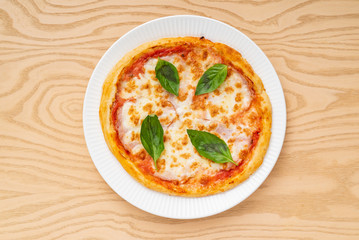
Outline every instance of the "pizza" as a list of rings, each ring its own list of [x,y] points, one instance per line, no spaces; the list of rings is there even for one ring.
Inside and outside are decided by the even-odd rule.
[[[271,133],[271,105],[261,80],[238,51],[222,43],[215,43],[203,37],[178,37],[176,38],[166,38],[146,43],[129,52],[116,64],[104,82],[99,111],[99,115],[104,137],[109,148],[127,172],[139,182],[150,189],[173,195],[194,197],[210,195],[231,189],[247,179],[262,163],[268,147]]]

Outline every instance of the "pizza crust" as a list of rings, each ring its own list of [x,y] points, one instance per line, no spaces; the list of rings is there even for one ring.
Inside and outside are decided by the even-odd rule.
[[[251,67],[243,57],[235,50],[222,43],[214,43],[208,40],[191,37],[182,37],[178,38],[166,38],[144,44],[126,54],[114,67],[107,77],[103,85],[103,91],[99,111],[101,125],[107,145],[111,151],[127,172],[139,182],[150,189],[173,195],[194,197],[210,195],[228,190],[236,186],[248,178],[262,163],[268,147],[271,134],[271,105],[261,80],[255,73]],[[116,95],[118,78],[124,68],[134,62],[138,55],[156,46],[174,46],[179,43],[185,42],[195,44],[207,47],[213,47],[229,60],[236,67],[242,70],[245,78],[250,80],[253,84],[252,88],[261,100],[262,124],[262,129],[257,143],[246,162],[241,165],[240,173],[210,185],[203,188],[199,187],[199,184],[182,186],[168,181],[163,181],[149,174],[145,174],[138,169],[123,146],[119,142],[116,130],[112,122],[111,109]]]

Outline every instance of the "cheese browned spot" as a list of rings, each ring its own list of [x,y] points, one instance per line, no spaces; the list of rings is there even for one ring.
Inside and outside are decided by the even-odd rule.
[[[192,156],[188,153],[184,153],[180,155],[180,157],[186,159],[188,159]]]
[[[230,87],[227,87],[223,90],[227,93],[231,93],[235,91],[234,90],[233,88],[229,86]]]
[[[241,94],[239,93],[237,93],[235,99],[236,102],[240,102],[241,100]]]
[[[215,123],[211,123],[207,129],[208,131],[212,131],[216,129],[218,125],[218,124],[214,122]]]
[[[153,111],[152,110],[153,105],[150,103],[146,104],[143,108],[143,110],[149,112],[147,113],[152,114]]]
[[[161,109],[157,110],[155,113],[158,117],[162,115],[163,114],[163,110]]]
[[[135,80],[130,80],[128,83],[126,88],[125,89],[127,92],[132,93],[137,87],[137,86],[135,82]]]

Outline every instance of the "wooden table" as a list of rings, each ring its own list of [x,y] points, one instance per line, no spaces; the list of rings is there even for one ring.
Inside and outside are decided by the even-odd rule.
[[[209,239],[359,239],[359,2],[355,0],[347,1],[237,1],[156,1],[96,1],[92,0],[64,1],[57,0],[17,1],[2,0],[0,6],[0,164],[0,239]],[[114,41],[133,28],[147,21],[160,17],[178,14],[195,14],[214,18],[234,26],[255,41],[267,55],[277,71],[284,90],[288,112],[287,132],[282,152],[274,169],[262,186],[248,199],[231,209],[215,216],[194,220],[173,220],[155,216],[134,207],[113,192],[98,173],[87,151],[82,128],[82,112],[85,90],[92,71],[102,55]]]

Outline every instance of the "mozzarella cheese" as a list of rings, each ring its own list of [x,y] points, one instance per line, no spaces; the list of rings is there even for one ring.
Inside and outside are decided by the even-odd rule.
[[[228,66],[228,76],[222,85],[212,93],[200,96],[194,96],[196,86],[203,73],[210,67],[220,62],[220,58],[210,52],[205,53],[201,50],[191,51],[185,59],[178,54],[173,54],[160,58],[174,64],[178,70],[180,79],[180,88],[178,97],[167,92],[160,84],[155,75],[156,58],[149,59],[144,66],[144,73],[127,81],[121,82],[119,96],[127,100],[117,113],[119,120],[117,124],[119,138],[126,149],[134,155],[144,150],[140,140],[141,123],[148,114],[157,114],[164,130],[164,141],[165,149],[156,163],[159,171],[155,171],[155,176],[165,180],[185,181],[199,174],[210,176],[215,175],[219,170],[232,168],[236,165],[230,163],[218,164],[200,156],[191,143],[185,129],[193,129],[207,131],[217,135],[226,142],[230,149],[234,161],[241,163],[241,152],[250,146],[252,133],[255,129],[246,122],[240,119],[249,117],[240,114],[249,108],[252,100],[251,92],[244,78],[234,69]]]

